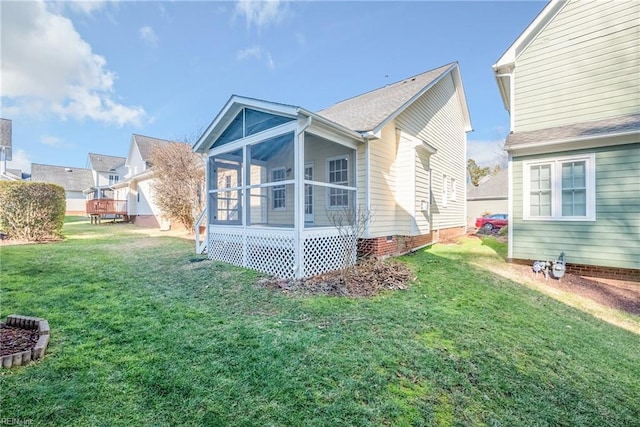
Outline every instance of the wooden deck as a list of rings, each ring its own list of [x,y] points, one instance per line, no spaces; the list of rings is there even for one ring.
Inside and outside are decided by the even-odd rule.
[[[123,218],[127,218],[127,200],[122,200],[108,199],[102,198],[104,199],[94,199],[86,201],[86,213],[91,217],[91,223],[100,223],[101,219],[109,215],[117,216],[121,216]]]

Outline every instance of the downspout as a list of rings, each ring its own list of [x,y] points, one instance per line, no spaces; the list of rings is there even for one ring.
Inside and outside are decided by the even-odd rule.
[[[513,210],[513,169],[512,156],[511,152],[508,152],[508,216],[509,220],[508,233],[508,253],[507,257],[510,262],[513,258],[513,225],[514,221]]]
[[[497,75],[495,76],[500,78],[505,77],[509,79],[509,104],[510,126],[510,132],[514,132],[514,115],[515,95],[515,88],[513,83],[514,81],[514,75],[513,75],[515,71],[512,68],[510,73],[495,74]]]
[[[294,200],[295,219],[294,220],[294,238],[296,250],[294,256],[294,275],[296,279],[301,279],[304,271],[304,260],[302,254],[302,245],[301,236],[304,225],[304,203],[305,197],[304,174],[304,133],[311,125],[312,121],[312,117],[308,116],[305,122],[296,132],[296,143],[294,147],[294,156],[296,189],[296,196]]]

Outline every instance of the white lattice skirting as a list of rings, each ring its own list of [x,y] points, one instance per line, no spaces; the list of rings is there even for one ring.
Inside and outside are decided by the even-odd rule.
[[[355,263],[356,246],[354,238],[339,236],[335,230],[316,230],[303,232],[300,238],[300,249],[296,244],[296,238],[294,230],[284,230],[222,229],[211,227],[208,240],[208,255],[210,259],[226,262],[238,266],[249,268],[283,278],[308,277],[342,268],[346,262],[350,264]]]

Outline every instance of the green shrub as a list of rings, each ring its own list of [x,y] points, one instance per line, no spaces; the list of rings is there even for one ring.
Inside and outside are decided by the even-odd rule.
[[[498,233],[501,236],[508,236],[508,226],[503,226],[505,227],[501,227]]]
[[[37,241],[61,237],[62,228],[64,222],[66,206],[66,198],[64,189],[59,185],[35,182],[17,181],[0,181],[0,229],[11,238],[30,241]]]

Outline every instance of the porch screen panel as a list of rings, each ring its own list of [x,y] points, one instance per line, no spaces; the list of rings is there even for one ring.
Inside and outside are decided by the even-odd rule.
[[[210,158],[209,162],[209,191],[210,195],[209,200],[209,222],[212,224],[241,224],[242,220],[242,193],[241,189],[242,183],[242,150],[235,151]]]

